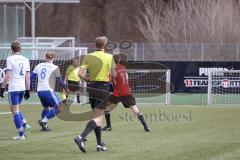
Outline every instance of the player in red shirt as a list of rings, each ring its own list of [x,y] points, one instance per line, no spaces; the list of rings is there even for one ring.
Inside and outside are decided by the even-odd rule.
[[[112,95],[110,96],[109,101],[109,106],[112,104],[116,104],[116,106],[119,102],[123,102],[122,103],[125,108],[131,108],[131,109],[136,115],[142,124],[144,128],[145,131],[148,132],[150,131],[145,121],[143,116],[138,107],[136,104],[136,101],[132,94],[131,87],[130,89],[128,78],[128,74],[127,70],[125,66],[126,58],[126,56],[122,54],[117,54],[119,55],[114,55],[114,59],[116,64],[116,68],[115,69],[117,73],[117,75],[113,81],[114,83],[114,90]],[[111,129],[110,113],[108,110],[105,114],[106,121],[107,125],[101,130],[110,131]]]

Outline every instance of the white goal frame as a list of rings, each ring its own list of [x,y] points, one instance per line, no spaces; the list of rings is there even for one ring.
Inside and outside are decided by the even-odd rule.
[[[165,92],[164,97],[165,95],[164,101],[163,103],[159,103],[149,102],[145,103],[144,101],[144,104],[163,104],[167,105],[171,104],[171,70],[169,69],[128,69],[128,73],[139,73],[137,72],[144,73],[157,72],[164,73],[165,71],[166,78],[166,82],[165,80],[166,85],[165,88]],[[141,104],[143,104],[142,102]]]
[[[215,87],[219,86],[220,88],[223,85],[221,81],[220,83],[220,80],[216,80],[215,83],[216,81],[217,86],[213,86],[213,80],[214,82],[213,76],[217,74],[221,75],[220,74],[228,73],[232,74],[230,73],[238,73],[240,75],[240,70],[224,70],[220,71],[211,71],[208,76],[208,103],[206,104],[211,105],[239,105],[239,103],[235,104],[236,103],[214,103],[213,100],[214,97],[213,96],[214,94],[212,92],[212,88]],[[239,82],[240,80],[240,76],[239,77]],[[225,78],[221,79],[224,80],[225,80]],[[229,87],[224,87],[227,88]],[[231,81],[230,79],[229,81]],[[240,89],[240,86],[239,87]]]
[[[58,47],[62,44],[68,41],[69,41],[72,43],[68,46],[65,47],[75,47],[76,41],[74,37],[34,37],[36,38],[28,37],[18,37],[18,41],[20,41],[23,45],[26,44],[30,45],[32,47],[38,47],[38,44],[45,44],[49,46],[50,47]]]

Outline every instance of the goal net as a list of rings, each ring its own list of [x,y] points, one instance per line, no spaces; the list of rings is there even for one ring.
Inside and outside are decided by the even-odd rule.
[[[208,81],[208,104],[211,105],[211,104],[222,105],[226,104],[231,105],[236,105],[240,104],[240,70],[226,70],[224,71],[213,71],[209,74]]]
[[[133,91],[134,95],[136,98],[137,103],[154,104],[170,104],[170,92],[171,88],[170,81],[170,70],[166,70],[148,69],[147,70],[143,69],[131,70],[132,69],[128,70],[128,75],[129,83]]]
[[[86,55],[88,51],[88,49],[84,47],[77,48],[75,47],[54,47],[56,48],[48,47],[38,47],[34,48],[30,47],[23,47],[21,51],[21,54],[26,57],[30,60],[31,70],[32,71],[35,67],[38,64],[45,61],[45,55],[47,52],[51,52],[55,53],[55,57],[54,62],[60,69],[63,78],[65,74],[68,67],[71,63],[72,58],[76,58],[75,57],[79,58],[79,64],[82,59],[82,56]],[[2,83],[4,78],[4,73],[6,66],[6,61],[7,57],[11,55],[12,51],[11,51],[10,47],[0,47],[0,83]],[[36,93],[37,85],[36,80],[33,84],[33,92],[30,99],[26,101],[23,101],[23,103],[39,103],[39,100]],[[56,85],[55,89],[59,97],[62,90],[60,86],[60,84],[56,83]],[[8,103],[8,99],[6,98],[0,98],[0,103]],[[81,96],[82,103],[86,101],[86,93],[83,93],[83,96]],[[75,96],[73,93],[71,96]],[[5,95],[7,94],[6,92]]]

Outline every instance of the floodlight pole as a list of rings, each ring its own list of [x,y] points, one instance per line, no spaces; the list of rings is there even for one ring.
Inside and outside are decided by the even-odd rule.
[[[31,14],[31,25],[32,39],[35,39],[36,35],[35,34],[35,29],[36,15],[35,4],[34,0],[32,1]]]

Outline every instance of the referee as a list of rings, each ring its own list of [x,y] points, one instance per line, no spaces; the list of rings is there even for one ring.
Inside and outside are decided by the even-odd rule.
[[[84,59],[79,70],[79,74],[80,78],[88,82],[88,87],[89,101],[91,105],[93,112],[93,119],[88,122],[83,132],[78,136],[74,140],[79,147],[82,152],[86,153],[85,144],[86,138],[89,133],[94,130],[96,136],[97,142],[97,151],[105,151],[108,149],[105,145],[101,140],[101,130],[102,118],[105,110],[107,106],[107,104],[110,94],[109,89],[110,91],[109,80],[109,75],[112,75],[112,77],[116,77],[115,67],[116,65],[111,54],[105,53],[104,50],[107,43],[107,39],[104,35],[103,37],[97,37],[95,41],[96,51],[87,55]],[[85,75],[86,71],[88,72],[88,76]]]
[[[77,103],[81,103],[80,100],[80,90],[81,80],[79,76],[78,77],[79,67],[78,62],[78,58],[73,58],[72,60],[72,64],[68,67],[66,72],[64,82],[68,84],[68,87],[69,91],[74,92],[76,92],[77,99]],[[66,95],[63,94],[65,94],[64,91],[62,95],[63,99],[66,99]]]

